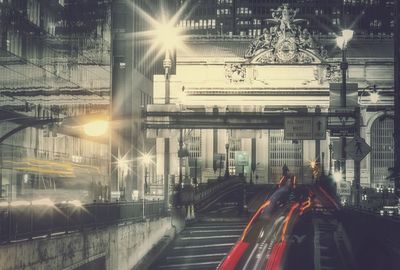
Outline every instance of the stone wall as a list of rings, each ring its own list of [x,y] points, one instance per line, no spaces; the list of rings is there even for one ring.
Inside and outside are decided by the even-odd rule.
[[[87,230],[82,232],[75,232],[64,235],[54,236],[50,239],[47,238],[8,244],[0,247],[0,261],[1,269],[6,270],[49,269],[55,270],[58,269],[68,270],[77,269],[92,269],[84,266],[89,266],[91,262],[97,261],[96,266],[96,270],[119,270],[132,269],[140,260],[163,236],[168,235],[173,236],[175,230],[171,223],[171,217],[156,220],[124,225],[116,225],[100,229]]]

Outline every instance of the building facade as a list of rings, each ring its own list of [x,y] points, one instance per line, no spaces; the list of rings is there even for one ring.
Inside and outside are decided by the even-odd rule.
[[[106,27],[110,20],[110,14],[106,12],[98,14],[97,21],[88,17],[80,16],[73,1],[43,1],[39,0],[19,1],[6,1],[0,1],[0,108],[1,112],[0,129],[1,136],[0,179],[1,192],[0,200],[32,200],[45,197],[56,201],[79,200],[87,202],[106,198],[106,186],[108,185],[110,172],[109,163],[110,159],[108,145],[104,141],[87,137],[83,133],[81,126],[87,119],[79,117],[89,114],[103,114],[109,111],[110,75],[110,61],[109,57],[110,39],[110,29]],[[52,119],[65,119],[65,121],[33,126],[30,122]],[[77,25],[86,25],[86,29],[76,29]],[[107,2],[102,0],[103,7],[107,7]],[[75,14],[76,18],[69,15]]]
[[[341,82],[340,64],[341,60],[341,51],[336,47],[334,37],[313,35],[294,16],[285,21],[282,16],[285,5],[273,11],[276,21],[271,21],[270,30],[252,40],[238,37],[227,38],[205,37],[193,37],[185,42],[188,48],[177,52],[177,74],[171,78],[171,102],[177,106],[172,110],[204,113],[254,113],[254,116],[261,113],[276,113],[276,118],[283,118],[285,112],[297,111],[306,112],[315,112],[317,108],[324,112],[330,112],[333,84]],[[276,183],[282,173],[282,167],[286,164],[302,183],[312,183],[310,160],[322,159],[324,169],[327,174],[331,164],[334,172],[334,164],[340,157],[337,145],[338,135],[327,131],[326,139],[321,141],[321,151],[316,153],[316,140],[284,140],[284,130],[271,127],[260,126],[258,130],[222,129],[215,125],[214,129],[195,129],[184,130],[184,142],[189,151],[184,168],[185,178],[190,179],[194,177],[193,171],[197,171],[198,182],[204,182],[211,178],[217,178],[220,174],[220,166],[225,172],[225,163],[214,160],[221,155],[225,155],[228,147],[229,169],[232,175],[244,173],[246,178],[258,183]],[[393,163],[393,39],[374,39],[359,36],[350,42],[347,53],[349,65],[347,81],[356,85],[353,103],[360,107],[362,117],[361,126],[361,135],[372,148],[371,152],[361,163],[361,182],[362,186],[393,185],[386,178]],[[149,136],[157,137],[157,174],[162,174],[163,169],[162,156],[164,155],[161,137],[170,137],[171,146],[170,155],[170,172],[176,177],[179,173],[178,150],[179,132],[173,130],[169,132],[154,128],[147,131]],[[163,76],[155,76],[154,93],[155,104],[164,104],[165,94]],[[354,180],[354,162],[348,158],[346,181]],[[333,125],[338,119],[328,118],[328,127]],[[287,6],[288,13],[295,14],[291,7]],[[373,93],[379,93],[379,99],[375,101]],[[333,146],[333,152],[328,151],[330,142]],[[246,161],[241,163],[242,155]],[[153,110],[162,110],[160,106]],[[197,160],[195,169],[193,160]]]

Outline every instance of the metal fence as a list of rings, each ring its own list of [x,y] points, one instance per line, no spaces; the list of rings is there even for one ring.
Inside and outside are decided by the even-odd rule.
[[[71,203],[67,203],[52,205],[34,205],[30,204],[16,205],[12,203],[0,208],[0,242],[5,243],[17,240],[30,239],[37,237],[42,237],[88,229],[98,228],[106,226],[128,222],[139,222],[148,219],[154,219],[168,215],[167,214],[163,201],[145,201],[138,202],[98,203],[82,205]]]

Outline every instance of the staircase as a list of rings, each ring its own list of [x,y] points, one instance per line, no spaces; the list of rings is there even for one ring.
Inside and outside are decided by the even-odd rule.
[[[185,228],[164,254],[151,269],[174,269],[178,270],[183,269],[205,270],[216,269],[219,264],[230,250],[233,246],[240,236],[246,224],[245,220],[238,219],[230,221],[202,221],[188,225]]]

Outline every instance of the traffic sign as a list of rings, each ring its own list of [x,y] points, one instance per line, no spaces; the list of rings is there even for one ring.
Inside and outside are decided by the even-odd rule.
[[[285,121],[284,140],[324,140],[326,137],[326,132],[327,122],[326,117],[322,116],[310,116],[306,117],[285,117]]]
[[[313,130],[312,137],[313,139],[322,140],[326,139],[326,138],[327,118],[322,116],[314,116],[313,119],[313,125],[312,132]]]
[[[350,196],[351,194],[351,183],[346,181],[341,181],[343,182],[339,182],[337,186],[337,194],[340,196]]]
[[[359,136],[355,136],[346,147],[345,150],[348,155],[356,161],[360,161],[365,158],[366,155],[371,151],[371,147],[366,143],[364,139]]]
[[[243,151],[235,151],[235,165],[238,166],[248,166],[249,162],[249,157],[247,152]]]

